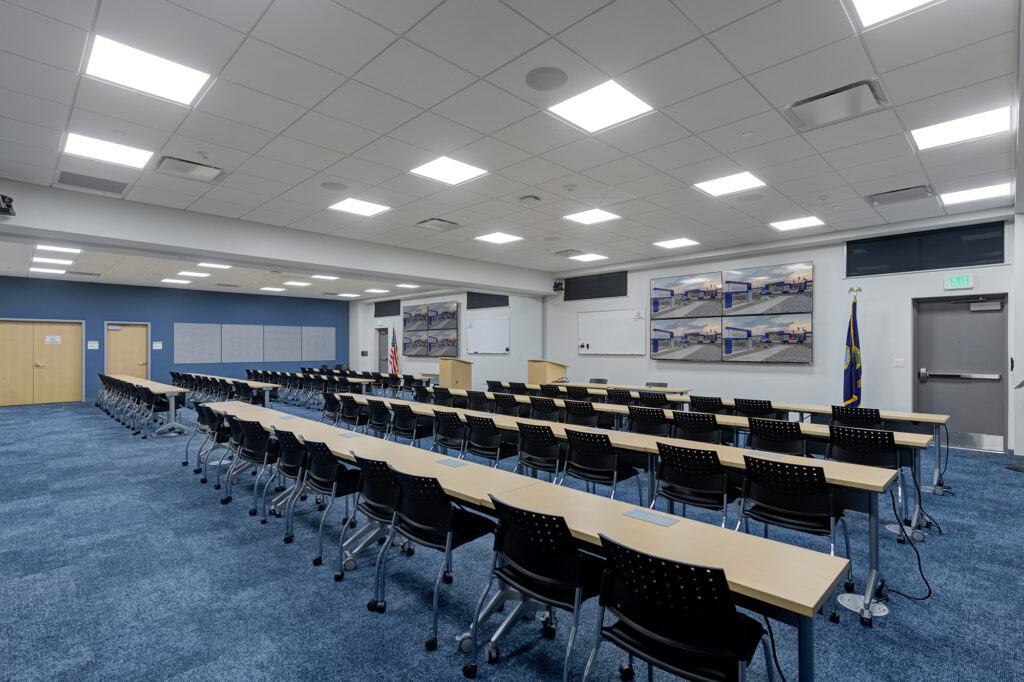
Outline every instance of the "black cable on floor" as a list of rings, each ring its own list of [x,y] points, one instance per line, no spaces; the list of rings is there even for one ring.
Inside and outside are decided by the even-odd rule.
[[[892,490],[889,490],[893,513],[900,528],[900,532],[915,553],[919,572],[927,588],[927,594],[922,597],[916,597],[902,592],[891,587],[887,588],[889,592],[914,601],[923,601],[929,599],[932,595],[932,589],[923,571],[922,560],[920,554],[913,541],[906,532],[906,531],[896,507],[895,496]]]
[[[912,476],[911,479],[914,485],[916,493],[917,503],[920,509],[921,516],[930,523],[935,526],[939,533],[940,534],[944,534],[941,525],[924,509],[923,502],[923,497],[917,478]]]
[[[772,629],[770,623],[770,621],[767,616],[763,616],[768,632],[770,640],[772,657],[777,671],[780,677],[781,682],[785,682],[785,678],[778,660],[777,655],[775,642]]]
[[[950,450],[948,425],[943,423],[943,428],[945,432],[946,436],[945,451],[945,458],[943,466],[940,472],[940,479],[945,475],[946,469],[948,465],[949,455]],[[938,444],[935,445],[938,447]]]

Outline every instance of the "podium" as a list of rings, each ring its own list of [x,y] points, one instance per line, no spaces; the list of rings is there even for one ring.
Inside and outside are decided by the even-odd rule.
[[[528,376],[527,383],[534,384],[547,384],[567,378],[567,373],[568,365],[566,364],[553,361],[540,359],[530,359],[528,362]]]
[[[439,371],[438,386],[449,388],[460,388],[468,390],[472,390],[472,362],[454,358],[439,358]]]

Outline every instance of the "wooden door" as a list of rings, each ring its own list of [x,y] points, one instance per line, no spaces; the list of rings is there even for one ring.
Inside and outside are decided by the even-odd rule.
[[[33,322],[0,321],[0,406],[31,404],[33,400]]]
[[[33,403],[42,403],[82,401],[82,325],[78,323],[46,322],[34,322],[33,327]]]
[[[112,324],[107,326],[106,337],[106,375],[125,375],[148,379],[148,325],[136,324]]]

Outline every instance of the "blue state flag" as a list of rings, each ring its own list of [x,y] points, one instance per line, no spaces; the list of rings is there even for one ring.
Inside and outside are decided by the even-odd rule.
[[[862,390],[862,361],[857,320],[857,301],[855,297],[851,306],[851,313],[846,340],[844,366],[844,405],[854,407],[861,406]]]

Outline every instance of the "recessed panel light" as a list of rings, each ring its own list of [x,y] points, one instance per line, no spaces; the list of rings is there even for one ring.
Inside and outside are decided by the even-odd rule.
[[[80,254],[82,250],[77,248],[54,246],[37,244],[35,248],[38,250],[65,253]]]
[[[613,80],[604,83],[548,108],[551,112],[588,132],[593,133],[652,111],[652,107],[635,96]]]
[[[286,290],[284,288],[276,287],[261,287],[260,290],[263,291],[281,292]]]
[[[29,270],[31,272],[51,274],[60,274],[62,275],[66,273],[66,270],[60,269],[44,268],[34,267],[30,267]]]
[[[476,237],[474,238],[477,240],[483,241],[495,244],[503,244],[518,241],[522,239],[521,237],[501,232],[492,233]]]
[[[189,271],[181,271],[177,274],[180,276],[197,277],[202,278],[209,277],[210,273],[197,272]]]
[[[765,186],[764,182],[748,172],[743,172],[695,184],[696,188],[713,196],[720,196],[734,193]]]
[[[196,264],[200,267],[219,269],[230,269],[233,267],[230,265],[219,264],[211,263],[207,263],[203,262]]]
[[[341,293],[337,295],[339,296],[337,297],[351,298],[355,298],[360,296],[359,294],[349,293]]]
[[[986,136],[1009,131],[1011,127],[1010,106],[992,110],[917,129],[910,131],[919,150],[924,150],[936,147],[953,144]]]
[[[87,75],[112,82],[139,91],[186,105],[190,105],[210,75],[101,36],[96,36],[85,71]]]
[[[31,262],[42,263],[54,264],[61,265],[69,265],[73,264],[73,260],[62,259],[42,257],[33,257]]]
[[[564,216],[562,218],[583,224],[588,225],[604,222],[620,218],[620,216],[601,209],[595,209],[597,208]]]
[[[311,277],[315,279],[326,280],[337,280],[338,278],[337,276],[323,275],[312,275]]]
[[[578,255],[574,256],[571,256],[570,259],[578,261],[587,262],[600,260],[607,259],[607,256],[591,253],[586,253]]]
[[[401,288],[411,289],[420,288],[420,285],[410,284],[405,283],[401,283],[396,285],[396,287]]]
[[[64,152],[68,154],[135,168],[143,168],[152,156],[153,152],[133,147],[73,133],[69,133],[65,143]]]
[[[451,185],[455,185],[486,174],[486,170],[464,163],[448,157],[442,156],[409,172]]]
[[[675,239],[657,242],[652,245],[654,245],[662,248],[671,249],[700,244],[696,241],[688,238],[678,238]]]
[[[370,289],[363,290],[367,293],[372,293],[376,294],[385,293],[389,293],[389,290],[372,288]]]
[[[329,209],[350,213],[367,217],[373,216],[384,212],[390,210],[390,207],[373,203],[352,198],[347,198],[330,206]]]
[[[818,218],[813,216],[801,218],[769,223],[769,226],[780,231],[785,231],[824,225],[824,222]]]
[[[283,283],[284,286],[291,286],[302,287],[311,286],[311,282],[289,281]]]
[[[160,281],[164,283],[179,284],[187,284],[191,283],[190,280],[186,280],[171,278],[165,278]]]
[[[940,199],[945,206],[969,202],[995,198],[1008,197],[1012,195],[1012,186],[1010,182],[1000,184],[965,190],[941,194]]]
[[[904,13],[933,1],[934,0],[852,0],[862,25],[866,28],[890,18]]]

